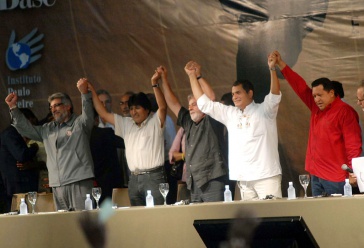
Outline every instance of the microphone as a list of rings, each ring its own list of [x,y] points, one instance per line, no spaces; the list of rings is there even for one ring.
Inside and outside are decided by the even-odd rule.
[[[342,170],[346,171],[350,173],[353,173],[353,170],[345,164],[344,164],[341,166]]]

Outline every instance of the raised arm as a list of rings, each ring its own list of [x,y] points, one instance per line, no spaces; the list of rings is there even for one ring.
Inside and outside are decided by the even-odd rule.
[[[81,114],[84,126],[86,127],[90,133],[94,125],[94,113],[92,99],[92,95],[88,88],[88,82],[86,78],[81,78],[77,83],[77,87],[81,94],[82,106],[82,112]]]
[[[114,115],[113,113],[109,113],[99,99],[95,90],[93,86],[89,81],[88,84],[88,90],[90,90],[92,94],[92,99],[94,107],[96,110],[99,116],[105,120],[107,122],[113,124],[111,125],[115,125],[115,120]],[[82,80],[86,80],[87,82],[87,79],[79,79]]]
[[[271,81],[271,85],[270,90],[272,94],[276,95],[280,95],[280,85],[278,77],[276,71],[275,66],[277,62],[278,52],[276,51],[268,55],[268,64],[270,71]]]
[[[276,65],[279,67],[283,75],[289,84],[295,92],[306,105],[310,110],[318,109],[317,108],[317,106],[312,95],[312,89],[308,86],[306,82],[299,74],[295,72],[288,66],[286,64],[282,59],[280,54],[277,50],[273,53],[276,55],[277,59]]]
[[[197,101],[204,93],[201,86],[198,81],[197,76],[196,68],[194,66],[195,61],[191,61],[187,63],[184,69],[185,69],[185,71],[189,77],[190,82],[192,91],[195,98]]]
[[[17,130],[22,136],[27,137],[33,140],[40,141],[42,142],[42,138],[41,131],[42,127],[40,126],[35,126],[30,123],[30,122],[22,113],[17,107],[17,104],[18,96],[13,92],[6,97],[5,101],[9,107],[11,111],[9,112],[11,113],[12,125],[14,125]]]
[[[159,86],[158,81],[161,77],[161,76],[157,70],[156,70],[151,79],[151,82],[156,99],[156,101],[158,105],[158,109],[157,113],[161,123],[161,127],[164,127],[166,119],[167,109],[167,104],[163,93],[160,87]]]
[[[276,56],[277,57],[276,64],[279,68],[281,71],[286,67],[286,63],[282,60],[280,53],[278,51],[274,51],[274,53]]]
[[[215,101],[216,99],[215,93],[214,92],[211,86],[204,77],[202,77],[201,69],[201,65],[194,61],[192,66],[195,68],[196,72],[197,79],[200,85],[202,90],[210,100]]]
[[[178,116],[178,114],[181,108],[181,104],[172,90],[167,77],[167,70],[165,67],[161,66],[159,66],[156,71],[161,75],[162,83],[162,87],[165,99],[166,102],[168,106],[175,115],[177,118]]]

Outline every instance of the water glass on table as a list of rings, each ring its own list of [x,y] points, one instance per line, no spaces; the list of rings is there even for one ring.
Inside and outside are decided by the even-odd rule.
[[[32,207],[32,214],[36,213],[35,212],[35,206],[37,198],[37,192],[28,192],[28,200]]]
[[[304,192],[305,192],[304,198],[307,198],[307,188],[309,184],[310,180],[310,175],[306,174],[302,174],[304,175],[299,175],[299,181],[303,188],[304,188]]]
[[[169,191],[169,184],[167,183],[160,183],[159,185],[159,189],[164,199],[164,205],[168,205],[166,203],[166,197]]]
[[[95,200],[97,205],[97,209],[99,209],[99,200],[101,196],[102,192],[101,188],[99,187],[95,187],[93,188],[92,189],[92,196],[93,196]]]

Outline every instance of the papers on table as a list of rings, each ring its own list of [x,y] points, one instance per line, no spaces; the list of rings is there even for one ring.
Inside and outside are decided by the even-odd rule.
[[[364,157],[358,157],[352,159],[352,163],[353,171],[357,178],[357,182],[360,192],[364,192]]]

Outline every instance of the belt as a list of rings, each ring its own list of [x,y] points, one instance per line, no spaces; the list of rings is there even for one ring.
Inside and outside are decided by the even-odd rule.
[[[141,170],[137,168],[136,167],[135,171],[131,171],[131,175],[134,175],[135,176],[147,174],[159,172],[164,170],[164,165],[156,167],[153,167],[155,168]]]

